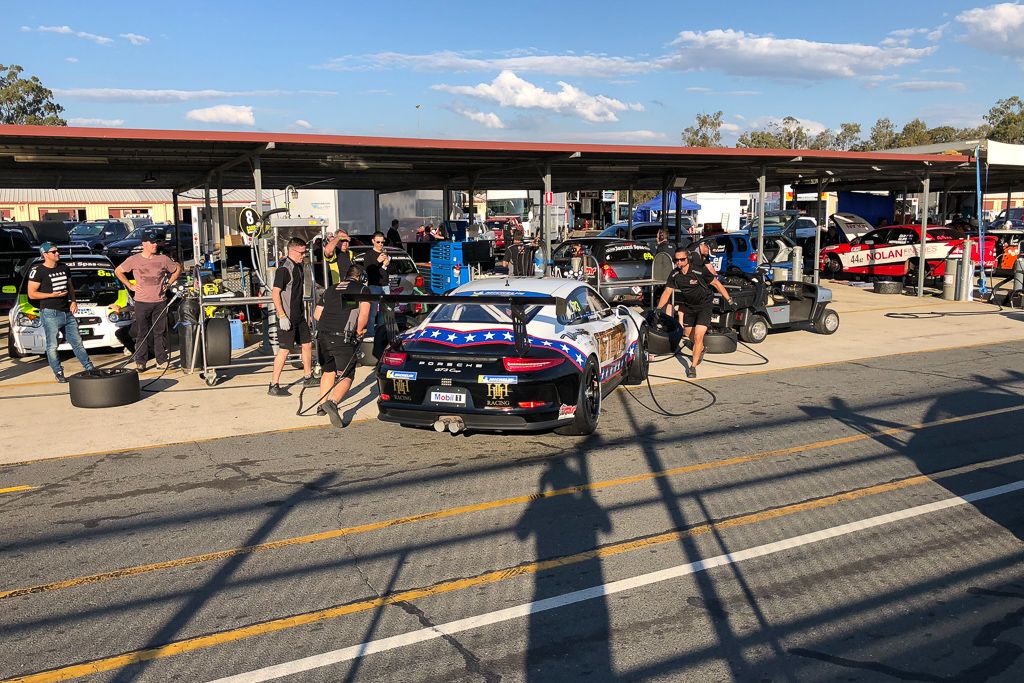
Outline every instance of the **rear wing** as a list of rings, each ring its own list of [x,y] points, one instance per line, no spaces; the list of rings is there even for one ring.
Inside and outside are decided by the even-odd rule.
[[[567,308],[566,299],[555,297],[504,295],[404,295],[358,294],[345,297],[353,300],[379,302],[383,312],[389,344],[398,348],[402,343],[394,311],[397,304],[456,304],[479,305],[509,305],[512,324],[515,350],[520,355],[526,355],[530,348],[529,339],[526,327],[525,307],[536,305],[541,306],[555,305],[558,316],[564,316]]]

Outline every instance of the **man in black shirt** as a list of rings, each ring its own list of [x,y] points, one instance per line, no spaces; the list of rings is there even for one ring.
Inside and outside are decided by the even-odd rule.
[[[303,261],[308,246],[302,238],[292,237],[287,244],[287,255],[276,271],[271,295],[278,319],[278,335],[279,349],[273,363],[272,379],[267,393],[272,396],[289,396],[287,389],[280,387],[279,380],[289,353],[299,349],[304,371],[303,380],[306,386],[313,386],[317,383],[311,375],[312,338],[305,311],[304,296],[307,289],[312,290],[312,277]]]
[[[403,244],[399,230],[399,219],[392,219],[390,228],[387,233],[386,240],[387,246],[398,248],[402,248]]]
[[[49,242],[44,242],[40,247],[43,263],[32,266],[28,278],[28,298],[38,309],[45,336],[45,350],[48,363],[59,383],[67,383],[58,355],[59,333],[63,329],[64,337],[86,372],[93,374],[97,373],[83,345],[75,316],[78,308],[70,270],[65,264],[60,263],[58,248]]]
[[[343,427],[344,423],[337,407],[351,386],[355,371],[355,354],[361,338],[366,333],[369,322],[371,305],[369,301],[358,302],[346,299],[346,295],[369,293],[369,289],[361,282],[365,276],[365,268],[355,263],[348,269],[345,280],[335,286],[327,287],[314,311],[314,319],[318,321],[318,333],[320,361],[323,372],[320,381],[321,397],[330,392],[330,397],[324,400],[322,406],[335,427]],[[335,385],[335,377],[341,372],[341,379]]]
[[[503,263],[509,270],[509,274],[515,276],[524,276],[533,275],[533,257],[534,249],[523,243],[523,232],[516,230],[513,236],[513,243],[507,247],[503,259]]]
[[[656,238],[656,244],[655,255],[662,253],[665,253],[672,257],[674,256],[675,248],[669,241],[668,236],[668,231],[663,228],[657,231]]]
[[[671,313],[669,302],[674,290],[678,314],[686,336],[692,341],[692,362],[686,373],[688,378],[696,378],[696,367],[701,362],[704,352],[703,338],[710,324],[713,297],[712,288],[718,291],[731,306],[732,300],[727,290],[707,266],[696,267],[690,263],[690,255],[685,249],[678,249],[675,253],[675,268],[666,281],[666,285],[658,304],[658,309],[665,309],[665,313]]]

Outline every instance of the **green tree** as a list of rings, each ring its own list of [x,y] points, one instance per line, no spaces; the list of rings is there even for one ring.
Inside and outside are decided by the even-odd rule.
[[[910,147],[930,144],[932,140],[928,132],[928,126],[921,118],[916,118],[906,124],[898,135],[894,147]]]
[[[0,124],[29,125],[43,125],[66,126],[66,121],[59,116],[65,109],[54,101],[52,91],[44,87],[36,76],[24,80],[20,75],[24,69],[18,65],[5,66],[0,63]]]
[[[1024,144],[1024,101],[1018,96],[1014,96],[999,100],[984,117],[991,128],[989,135],[994,141],[1016,144]]]
[[[840,128],[835,137],[835,145],[834,149],[845,151],[856,148],[860,144],[861,126],[859,123],[845,122],[840,124]]]
[[[712,114],[702,112],[697,114],[694,125],[686,128],[682,131],[682,145],[689,147],[721,147],[721,129],[723,121],[723,111],[718,111]]]
[[[963,139],[960,135],[960,130],[952,126],[940,126],[927,130],[932,143],[946,143],[955,142]]]
[[[897,134],[895,128],[889,118],[879,118],[872,127],[867,140],[865,140],[862,146],[862,150],[869,151],[880,150],[893,148],[896,146]]]
[[[811,142],[810,135],[797,118],[791,116],[787,116],[780,121],[774,121],[762,130],[755,130],[742,134],[737,141],[737,147],[760,148],[807,149]]]

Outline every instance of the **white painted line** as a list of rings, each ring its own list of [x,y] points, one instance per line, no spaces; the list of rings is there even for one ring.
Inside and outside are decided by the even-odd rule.
[[[876,527],[960,506],[1024,489],[1024,479],[1009,484],[869,518],[747,549],[673,567],[549,598],[372,641],[216,680],[209,683],[259,683],[314,669],[323,667],[481,627],[524,617],[530,614],[554,609],[723,566],[769,555]]]

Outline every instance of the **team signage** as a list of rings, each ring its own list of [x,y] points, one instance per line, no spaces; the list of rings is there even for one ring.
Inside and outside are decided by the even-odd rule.
[[[262,217],[258,211],[250,207],[245,207],[240,211],[238,221],[238,228],[245,234],[251,236],[259,229],[263,221]]]

